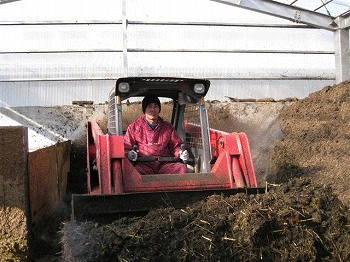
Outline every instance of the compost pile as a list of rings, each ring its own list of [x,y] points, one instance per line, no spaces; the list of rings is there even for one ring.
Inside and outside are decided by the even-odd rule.
[[[350,82],[345,82],[338,85],[327,87],[283,109],[280,114],[280,122],[282,130],[284,134],[284,138],[276,143],[270,164],[275,175],[274,180],[278,183],[286,182],[292,177],[306,176],[322,184],[330,185],[343,203],[350,206],[350,98]]]
[[[350,261],[350,213],[348,209],[350,190],[350,107],[349,82],[331,87],[327,87],[283,109],[279,119],[285,137],[276,143],[275,148],[270,160],[271,172],[267,193],[255,195],[240,194],[229,197],[216,195],[181,210],[176,210],[171,207],[153,210],[145,216],[134,218],[124,218],[107,225],[101,225],[90,222],[82,223],[66,222],[62,231],[63,260],[68,261]]]
[[[131,219],[124,218],[107,225],[102,226],[89,222],[79,224],[72,222],[65,223],[62,239],[65,261],[118,261],[147,261],[350,261],[350,214],[346,207],[341,204],[330,188],[314,184],[309,179],[299,178],[273,188],[266,194],[254,195],[240,194],[228,197],[217,195],[212,196],[205,200],[180,210],[169,208],[153,210],[145,216]]]

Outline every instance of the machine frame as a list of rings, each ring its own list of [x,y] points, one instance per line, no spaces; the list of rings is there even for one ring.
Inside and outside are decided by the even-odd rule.
[[[213,192],[227,194],[244,191],[248,192],[258,192],[256,177],[248,140],[246,133],[229,133],[209,128],[209,123],[204,98],[209,89],[210,81],[201,79],[149,77],[118,78],[115,88],[111,91],[108,112],[108,133],[103,133],[97,121],[92,120],[87,122],[87,174],[88,194],[80,195],[73,195],[73,217],[77,220],[83,220],[93,214],[98,217],[102,214],[128,213],[148,210],[154,206],[139,204],[146,199],[152,199],[152,203],[158,207],[160,203],[164,202],[164,197],[176,196],[171,202],[176,207],[184,205],[186,201],[176,201],[179,195],[190,196],[193,201],[195,195],[204,197]],[[173,109],[171,122],[179,134],[185,142],[195,139],[196,143],[186,143],[186,149],[190,151],[192,170],[187,174],[159,174],[141,175],[127,158],[124,151],[124,133],[122,126],[122,102],[132,97],[142,97],[148,94],[154,94],[161,98],[170,98],[173,102]],[[199,123],[191,123],[185,119],[185,109],[192,104],[197,106],[200,119]],[[193,147],[199,144],[198,148]],[[121,208],[117,207],[121,203]]]

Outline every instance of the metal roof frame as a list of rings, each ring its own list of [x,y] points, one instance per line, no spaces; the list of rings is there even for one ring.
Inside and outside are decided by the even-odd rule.
[[[21,1],[19,0],[0,0],[0,4],[4,4],[17,1]]]
[[[300,23],[308,25],[313,27],[320,28],[332,31],[336,30],[350,27],[350,7],[347,11],[336,17],[334,16],[323,14],[316,11],[320,9],[335,0],[325,0],[322,5],[318,5],[312,10],[304,9],[293,5],[300,0],[295,0],[290,4],[284,4],[280,2],[269,0],[210,0],[212,1],[228,5],[230,5],[250,10],[285,19],[296,23]],[[340,17],[343,21],[340,23],[336,20]]]
[[[300,0],[293,0],[288,4],[270,0],[210,0],[212,1],[224,4],[246,9],[277,17],[291,21],[295,23],[300,23],[308,25],[312,27],[333,31],[334,35],[335,66],[336,68],[336,84],[350,79],[349,37],[350,17],[350,8],[336,17],[320,13],[315,11],[333,2],[335,0],[322,0],[322,5],[317,6],[312,10],[304,9],[293,5]]]

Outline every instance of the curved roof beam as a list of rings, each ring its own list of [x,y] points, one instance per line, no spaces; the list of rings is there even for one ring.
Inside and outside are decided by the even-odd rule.
[[[17,1],[21,1],[19,0],[0,0],[0,4],[4,4]]]
[[[301,23],[309,25],[313,27],[320,28],[332,31],[339,29],[339,25],[335,22],[335,17],[330,16],[308,10],[285,4],[273,1],[265,0],[210,0],[220,3],[234,6],[270,15],[289,20],[296,23]]]

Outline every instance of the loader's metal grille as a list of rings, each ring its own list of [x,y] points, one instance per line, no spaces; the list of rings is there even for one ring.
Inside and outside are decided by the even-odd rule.
[[[186,107],[184,117],[184,122],[193,124],[191,129],[186,132],[186,142],[185,140],[186,145],[192,148],[202,148],[201,123],[200,125],[200,111],[199,104],[187,104]]]
[[[116,103],[116,98],[114,93],[111,93],[109,98],[108,113],[108,128],[109,134],[114,135],[118,134],[117,133],[117,125],[116,120],[117,122],[116,115],[116,109],[115,111]]]
[[[162,82],[175,83],[182,82],[185,80],[173,78],[142,78],[143,81],[148,82]]]

